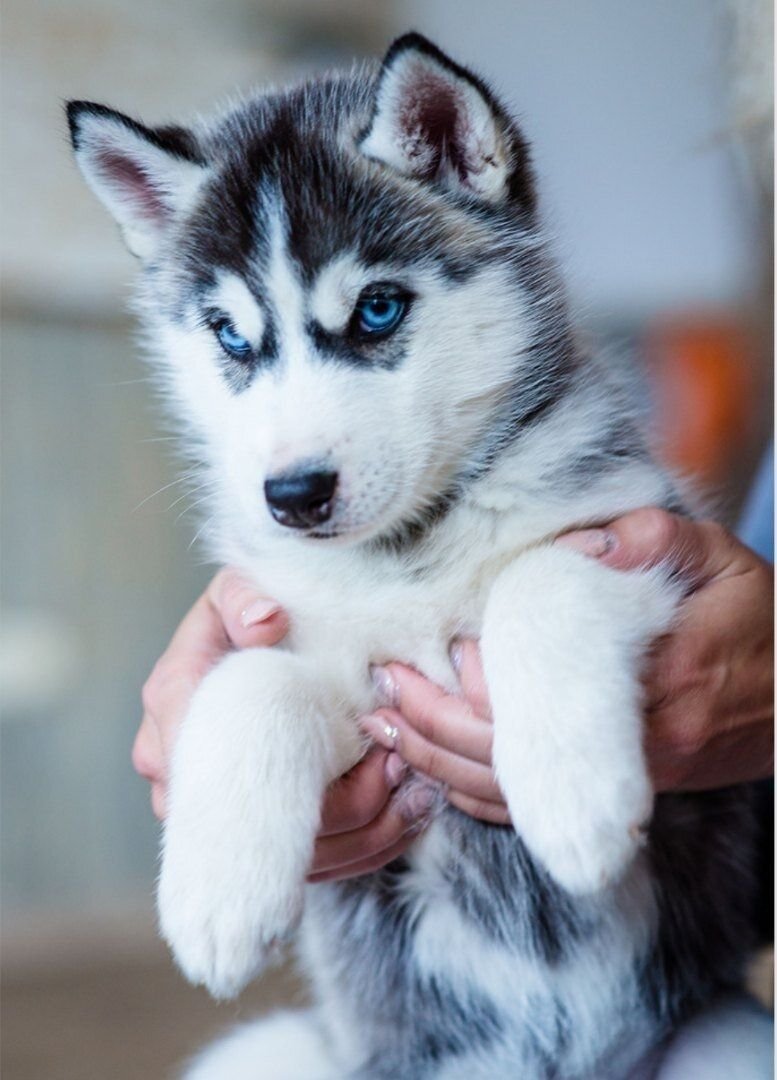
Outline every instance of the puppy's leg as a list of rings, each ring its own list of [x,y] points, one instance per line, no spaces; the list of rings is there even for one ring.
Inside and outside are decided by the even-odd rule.
[[[318,1025],[315,1013],[311,1011],[282,1012],[237,1029],[202,1053],[191,1065],[184,1075],[184,1080],[341,1080],[347,1070],[337,1066],[332,1059],[327,1042]]]
[[[669,1045],[657,1074],[658,1080],[770,1080],[774,1075],[774,1031],[773,1020],[759,1004],[744,995],[731,996],[721,999],[689,1022],[676,1033]]]
[[[232,997],[256,974],[297,922],[301,911],[304,877],[310,862],[325,785],[359,757],[359,740],[354,726],[337,720],[336,705],[319,686],[314,691],[299,659],[279,650],[249,650],[229,656],[206,676],[195,694],[174,749],[158,891],[160,927],[185,975],[194,983],[203,983],[216,997]]]
[[[669,627],[679,595],[660,571],[619,573],[568,550],[551,546],[527,552],[504,570],[494,584],[486,608],[482,638],[483,663],[494,712],[494,765],[515,826],[532,852],[562,886],[573,892],[595,891],[620,875],[635,852],[653,800],[642,751],[640,666],[649,642]]]

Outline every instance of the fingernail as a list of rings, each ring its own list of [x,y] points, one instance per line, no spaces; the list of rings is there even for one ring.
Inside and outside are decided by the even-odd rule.
[[[399,696],[398,686],[388,670],[379,666],[371,666],[370,673],[373,684],[376,691],[378,704],[383,705],[394,706],[398,704]]]
[[[399,732],[397,728],[386,721],[384,717],[374,714],[369,714],[359,718],[359,725],[364,730],[380,745],[389,750],[396,750],[399,742]]]
[[[397,788],[400,784],[406,772],[406,765],[398,753],[391,753],[388,757],[385,764],[385,774],[387,782],[392,790]]]
[[[610,552],[615,547],[616,539],[613,533],[604,529],[586,529],[565,534],[556,538],[555,543],[572,549],[592,558],[598,558]]]
[[[457,674],[461,673],[463,654],[463,643],[458,640],[454,640],[451,644],[449,651],[449,654],[452,667]]]
[[[280,605],[274,601],[263,598],[259,598],[249,605],[241,614],[241,622],[243,627],[247,629],[260,623],[265,621],[280,610]]]

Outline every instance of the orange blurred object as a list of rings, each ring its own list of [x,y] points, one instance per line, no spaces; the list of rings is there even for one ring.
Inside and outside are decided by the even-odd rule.
[[[661,459],[680,473],[698,479],[704,487],[713,489],[726,486],[741,456],[749,457],[754,434],[759,430],[756,367],[757,359],[753,334],[742,318],[727,313],[713,312],[673,316],[659,321],[650,328],[645,340],[645,353],[654,402],[655,449]]]

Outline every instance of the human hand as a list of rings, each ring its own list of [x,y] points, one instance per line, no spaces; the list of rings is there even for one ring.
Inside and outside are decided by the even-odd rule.
[[[144,712],[132,751],[134,769],[151,784],[151,800],[153,812],[160,820],[164,819],[169,762],[177,733],[194,691],[199,683],[214,664],[234,648],[272,646],[284,637],[288,629],[288,619],[277,603],[258,596],[234,569],[226,568],[219,571],[178,627],[168,647],[155,665],[143,688],[142,697]]]
[[[655,790],[706,790],[765,777],[773,773],[773,568],[721,526],[708,520],[699,522],[653,509],[641,509],[625,516],[605,528],[568,534],[559,541],[620,570],[664,564],[676,569],[689,590],[672,632],[656,642],[643,675],[646,695],[645,748]]]
[[[621,571],[664,563],[677,569],[687,583],[688,593],[673,631],[655,643],[644,674],[646,700],[645,747],[655,790],[701,790],[759,778],[773,772],[773,666],[772,568],[720,526],[710,522],[695,522],[651,508],[631,512],[605,528],[569,533],[558,541]],[[388,664],[380,675],[386,707],[365,720],[365,729],[384,747],[395,749],[411,767],[447,786],[449,802],[481,820],[499,823],[510,819],[491,770],[491,723],[486,689],[475,642],[459,642],[461,696],[447,694],[404,665]]]
[[[173,744],[195,688],[212,666],[233,649],[273,646],[287,634],[288,619],[277,603],[259,596],[233,569],[221,570],[181,623],[167,649],[156,664],[143,689],[144,715],[133,746],[132,759],[136,771],[150,782],[152,810],[160,820],[164,819],[169,765]],[[322,824],[311,870],[311,881],[366,874],[398,856],[412,841],[417,825],[403,816],[390,798],[405,768],[399,757],[375,748],[345,776],[331,785],[322,807]]]
[[[509,812],[493,772],[491,764],[493,732],[489,700],[477,642],[462,639],[451,646],[451,660],[459,678],[461,694],[449,694],[413,669],[395,662],[373,670],[373,676],[383,707],[361,720],[363,729],[380,745],[396,752],[416,772],[442,785],[451,804],[474,817],[496,824],[510,824]]]

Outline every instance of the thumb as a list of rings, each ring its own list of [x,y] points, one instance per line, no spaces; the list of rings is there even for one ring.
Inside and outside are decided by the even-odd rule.
[[[221,570],[212,580],[206,592],[207,600],[221,620],[231,642],[239,648],[272,646],[281,640],[288,631],[288,618],[278,603],[265,597],[234,568],[228,567]]]
[[[724,528],[711,521],[700,522],[652,507],[636,510],[615,520],[603,528],[587,529],[564,534],[555,541],[560,545],[568,547],[616,569],[627,570],[652,567],[664,564],[688,580],[694,589],[720,574],[737,571],[745,550]]]

